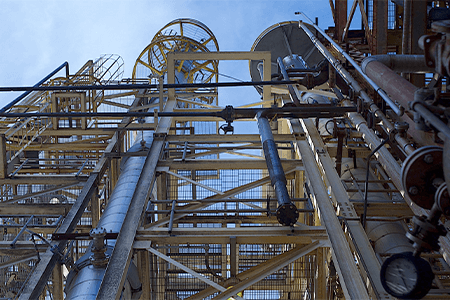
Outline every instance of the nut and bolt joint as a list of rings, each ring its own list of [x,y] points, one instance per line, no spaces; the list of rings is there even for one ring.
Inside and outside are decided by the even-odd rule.
[[[419,193],[419,189],[415,186],[411,186],[408,190],[409,194],[413,195],[417,195]]]
[[[433,156],[430,154],[428,154],[424,156],[424,162],[428,164],[432,164],[434,160]]]

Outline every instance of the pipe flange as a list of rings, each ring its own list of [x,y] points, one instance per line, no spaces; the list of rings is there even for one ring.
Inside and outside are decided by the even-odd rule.
[[[404,162],[402,169],[402,186],[408,198],[413,202],[419,206],[426,209],[431,209],[434,203],[434,196],[438,188],[433,183],[433,181],[440,178],[443,179],[444,177],[442,165],[443,155],[443,148],[436,146],[427,146],[418,149],[409,155],[407,159]]]
[[[89,258],[91,264],[95,267],[102,267],[108,264],[109,259],[109,255],[106,254],[107,248],[105,241],[105,237],[107,232],[105,228],[99,227],[101,228],[95,228],[91,229],[90,234],[93,240],[92,241],[91,250],[93,254]]]
[[[435,197],[435,202],[439,209],[447,218],[450,217],[450,199],[449,194],[447,189],[447,185],[444,181],[439,187],[436,192]]]
[[[406,137],[407,130],[409,129],[409,123],[407,122],[395,122],[394,127],[397,131],[402,137]]]
[[[278,207],[276,213],[277,219],[279,223],[285,226],[292,226],[297,222],[299,215],[299,213],[295,205],[291,203],[287,204],[284,204]]]

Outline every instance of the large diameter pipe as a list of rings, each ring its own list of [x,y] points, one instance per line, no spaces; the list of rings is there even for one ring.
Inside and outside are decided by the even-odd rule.
[[[399,73],[434,73],[435,69],[427,66],[425,62],[425,55],[413,55],[385,54],[383,55],[373,55],[364,59],[361,65],[361,68],[364,72],[365,68],[365,65],[370,62],[375,61],[379,62],[383,64],[393,71]]]
[[[366,228],[368,238],[372,241],[375,252],[379,254],[384,253],[391,253],[412,252],[414,249],[405,234],[405,230],[400,222],[386,222],[372,221],[368,220]],[[391,200],[387,193],[381,192],[384,188],[381,184],[373,182],[377,179],[371,170],[367,173],[367,169],[360,167],[355,167],[351,159],[347,159],[346,163],[349,167],[343,174],[341,178],[344,179],[356,179],[356,181],[362,181],[366,180],[367,185],[365,190],[380,190],[380,192],[371,192],[368,198],[369,202],[382,202],[389,203]],[[358,192],[348,193],[348,196],[351,201],[364,201],[364,197]],[[358,189],[358,182],[349,183],[348,189]],[[357,165],[364,166],[364,163],[361,158]]]
[[[418,88],[379,61],[365,58],[362,64],[364,72],[376,82],[389,94],[404,107],[410,107],[410,103],[414,102],[414,95]],[[420,114],[423,118],[432,123],[435,127],[446,135],[450,137],[450,131],[446,125],[430,112],[422,104],[415,102],[411,108]],[[434,137],[430,134],[420,130],[415,129],[415,122],[405,115],[402,119],[410,124],[410,128],[408,132],[414,139],[414,140],[423,145],[430,144],[435,144]]]
[[[401,105],[406,108],[408,108],[408,102],[414,100],[414,93],[418,88],[408,81],[389,68],[381,62],[373,59],[369,59],[365,58],[362,63],[362,71],[374,81],[394,99]]]
[[[145,157],[130,156],[122,161],[120,176],[99,222],[96,228],[103,228],[108,232],[120,232],[124,220],[132,199],[135,190],[138,188],[137,184],[141,174]],[[66,299],[95,299],[101,284],[106,268],[96,267],[87,263],[92,254],[90,247],[86,253],[77,263],[79,270],[78,272],[71,272],[68,278],[66,286]],[[127,152],[137,152],[143,150],[144,147],[150,147],[153,139],[152,132],[144,132],[142,136],[139,136],[135,143]],[[114,246],[116,241],[111,239],[106,242],[107,249],[106,254],[110,255]],[[135,279],[135,273],[129,271],[128,283],[138,285],[138,280]],[[140,286],[132,286],[134,289]]]
[[[281,225],[290,226],[296,223],[299,216],[299,213],[295,205],[291,202],[289,194],[286,187],[287,181],[285,175],[274,139],[269,121],[260,111],[257,115],[257,121],[266,162],[271,182],[275,192],[279,206],[277,210],[277,219]]]

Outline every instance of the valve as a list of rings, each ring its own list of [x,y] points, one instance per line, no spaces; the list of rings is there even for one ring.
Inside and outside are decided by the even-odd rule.
[[[91,229],[90,234],[93,240],[92,241],[91,250],[93,254],[90,257],[90,261],[94,267],[101,267],[106,266],[109,260],[109,256],[106,253],[107,247],[105,241],[106,229],[101,227],[102,228],[97,228]]]
[[[230,133],[228,132],[234,133],[234,128],[231,124],[233,121],[235,117],[235,114],[233,106],[229,105],[225,107],[225,108],[220,114],[220,115],[227,123],[220,126],[219,131],[219,135],[221,130],[222,130],[224,134]]]

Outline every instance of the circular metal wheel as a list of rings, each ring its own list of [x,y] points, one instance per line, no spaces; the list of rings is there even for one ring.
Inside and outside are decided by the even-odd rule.
[[[162,76],[166,73],[168,64],[167,57],[168,53],[173,52],[203,52],[218,51],[219,49],[216,38],[206,25],[198,21],[191,19],[177,19],[164,26],[154,37],[151,42],[141,53],[137,59],[132,74],[132,78],[136,80]],[[189,61],[175,61],[175,73],[176,81],[180,83],[197,83],[218,82],[218,61],[214,60],[191,60]],[[155,78],[152,83],[157,83]]]
[[[435,186],[435,179],[444,179],[443,170],[443,148],[436,146],[427,146],[418,149],[409,155],[405,161],[402,168],[402,185],[407,195],[411,200],[413,202],[419,206],[426,209],[431,209],[434,202],[434,196],[438,186]]]
[[[402,299],[419,299],[425,296],[430,291],[434,275],[428,262],[421,258],[413,256],[414,255],[410,252],[394,254],[383,263],[380,273],[381,282],[386,291],[393,296]]]

